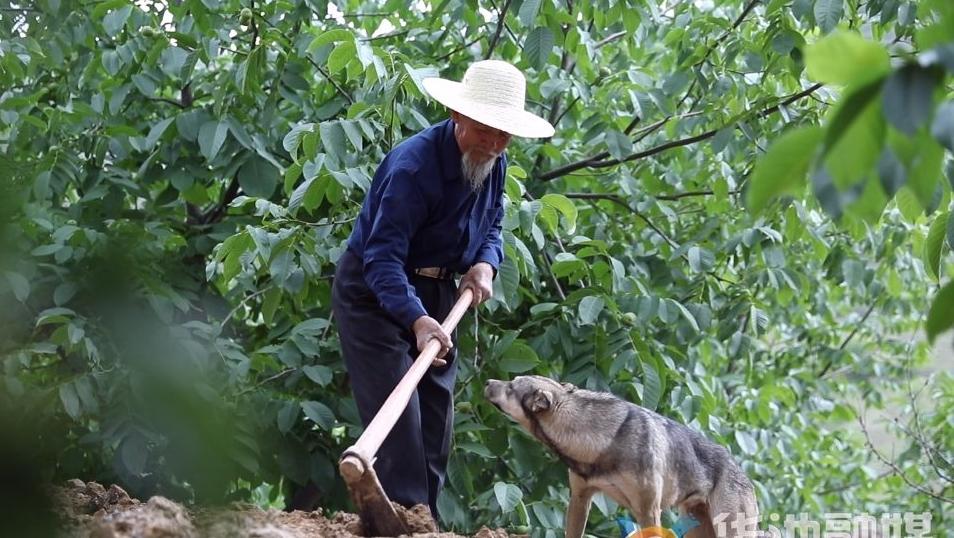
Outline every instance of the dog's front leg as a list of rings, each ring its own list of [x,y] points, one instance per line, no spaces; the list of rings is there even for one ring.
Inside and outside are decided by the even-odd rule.
[[[639,524],[642,528],[657,527],[661,527],[661,498],[660,500],[661,485],[660,488],[649,494],[643,496],[638,499],[634,514]]]
[[[566,538],[581,538],[584,532],[590,507],[593,491],[592,487],[588,486],[585,479],[571,471],[569,473],[570,499],[566,515],[565,528],[565,534]]]

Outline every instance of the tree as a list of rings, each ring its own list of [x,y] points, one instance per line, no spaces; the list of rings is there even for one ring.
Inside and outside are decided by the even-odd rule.
[[[483,523],[530,525],[540,537],[562,527],[566,471],[482,400],[483,381],[532,371],[619,395],[687,423],[730,448],[756,483],[763,512],[891,511],[893,497],[911,498],[905,510],[933,512],[938,530],[952,493],[951,379],[943,374],[930,385],[935,409],[920,408],[902,433],[912,444],[882,473],[862,434],[838,435],[856,425],[856,407],[895,406],[891,393],[906,394],[911,368],[928,359],[927,344],[908,337],[926,323],[931,337],[954,324],[951,302],[950,207],[951,101],[952,15],[947,3],[876,0],[650,2],[426,2],[411,10],[403,2],[186,0],[174,2],[44,0],[11,4],[0,11],[0,154],[5,178],[4,291],[2,398],[44,438],[66,439],[50,456],[54,476],[117,480],[141,495],[157,491],[199,501],[260,496],[259,484],[318,485],[325,507],[344,508],[346,495],[333,462],[360,431],[330,315],[330,277],[376,164],[396,142],[447,114],[421,92],[420,78],[433,74],[458,79],[471,60],[493,57],[510,60],[526,71],[530,106],[559,126],[554,139],[511,144],[504,237],[507,258],[495,283],[495,300],[461,334],[462,359],[453,457],[441,513],[453,528],[468,529]],[[592,528],[610,532],[615,505],[600,498]]]

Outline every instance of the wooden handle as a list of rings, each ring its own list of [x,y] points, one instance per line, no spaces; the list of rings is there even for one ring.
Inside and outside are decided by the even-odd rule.
[[[364,463],[371,464],[375,455],[405,409],[416,387],[440,350],[440,342],[432,338],[391,393],[371,422],[356,442],[344,452],[340,465],[343,471],[346,464],[354,465],[358,475],[366,471]],[[473,291],[465,288],[441,326],[446,333],[451,334],[473,300]]]

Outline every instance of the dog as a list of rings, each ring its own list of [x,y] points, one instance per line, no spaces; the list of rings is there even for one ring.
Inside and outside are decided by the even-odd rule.
[[[608,393],[593,392],[540,376],[519,376],[510,381],[488,380],[484,392],[487,399],[555,453],[569,468],[570,499],[565,522],[566,538],[579,538],[583,535],[593,494],[600,491],[630,510],[642,528],[661,527],[661,511],[675,506],[680,514],[693,516],[700,524],[685,536],[693,538],[747,538],[757,536],[758,510],[752,484],[727,450],[686,426]]]

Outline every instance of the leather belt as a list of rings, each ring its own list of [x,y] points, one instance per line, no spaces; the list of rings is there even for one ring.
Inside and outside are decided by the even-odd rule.
[[[414,274],[431,278],[448,280],[453,278],[454,273],[450,269],[437,267],[428,267],[424,268],[416,268],[412,270]]]

